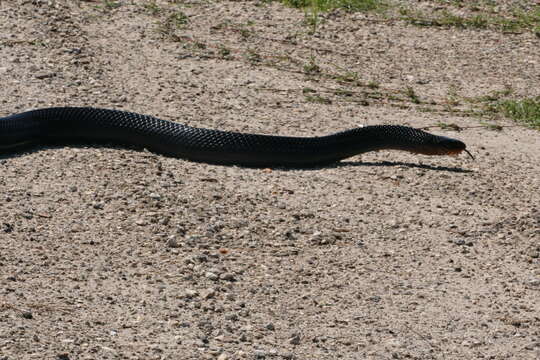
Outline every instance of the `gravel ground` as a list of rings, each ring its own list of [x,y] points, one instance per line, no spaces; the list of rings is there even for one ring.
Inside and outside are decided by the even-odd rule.
[[[466,101],[450,105],[448,97],[475,98],[512,87],[516,96],[540,96],[540,39],[533,32],[505,33],[497,30],[418,27],[372,15],[330,12],[314,32],[304,22],[304,13],[273,2],[157,2],[160,10],[143,1],[120,1],[118,8],[108,9],[103,1],[10,1],[0,1],[0,116],[46,106],[83,105],[125,109],[203,127],[272,134],[315,136],[367,124],[391,123],[425,127],[444,122],[463,127],[463,131],[433,128],[432,132],[462,139],[477,158],[427,157],[399,152],[373,152],[329,167],[302,170],[238,168],[199,164],[124,148],[88,146],[40,148],[27,153],[0,157],[0,360],[27,359],[540,359],[540,133],[503,119],[489,119],[504,127],[500,132],[481,127],[479,118],[465,115]],[[425,8],[440,6],[440,2],[423,2]]]

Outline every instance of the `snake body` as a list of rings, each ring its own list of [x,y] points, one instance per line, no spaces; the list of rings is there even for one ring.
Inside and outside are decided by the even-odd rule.
[[[130,112],[84,107],[58,107],[39,109],[0,118],[0,151],[11,152],[32,144],[55,144],[99,142],[142,147],[154,152],[195,161],[217,164],[233,164],[256,167],[275,166],[300,167],[321,165],[335,162],[364,152],[389,149],[402,150],[429,155],[442,155],[457,154],[466,149],[464,142],[446,137],[433,135],[424,131],[405,126],[391,125],[366,126],[325,136],[311,137],[295,137],[252,134],[197,128],[166,120]]]

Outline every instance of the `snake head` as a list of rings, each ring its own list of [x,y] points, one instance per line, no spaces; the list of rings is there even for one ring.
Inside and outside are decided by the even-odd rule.
[[[464,151],[474,160],[474,158],[470,152],[466,148],[466,144],[459,140],[443,136],[436,136],[436,142],[438,147],[441,151],[437,155],[456,155]]]
[[[427,155],[457,155],[464,151],[473,159],[475,158],[466,149],[466,145],[462,141],[448,137],[435,135],[422,131],[417,139],[421,140],[411,149],[404,149],[412,152]]]

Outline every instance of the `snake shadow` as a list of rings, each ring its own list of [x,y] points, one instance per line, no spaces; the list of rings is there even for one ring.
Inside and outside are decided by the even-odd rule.
[[[397,161],[394,162],[390,161],[372,162],[352,161],[345,160],[327,167],[332,167],[336,168],[343,167],[350,167],[354,166],[363,167],[395,167],[402,166],[410,168],[415,168],[433,171],[441,171],[459,173],[473,173],[473,170],[466,169],[459,167],[433,166],[435,165],[422,164],[405,162]]]
[[[271,168],[281,171],[292,171],[297,170],[318,171],[326,169],[332,169],[346,167],[395,167],[402,166],[410,168],[415,168],[433,171],[441,171],[459,173],[472,173],[472,170],[455,167],[436,166],[423,164],[395,161],[367,162],[359,161],[343,160],[343,161],[331,163],[324,165],[301,167],[290,167],[276,166]],[[102,148],[124,150],[126,149],[140,152],[146,150],[136,146],[93,143],[88,143],[72,142],[74,143],[53,144],[55,143],[43,144],[34,144],[7,151],[3,151],[0,147],[0,160],[23,157],[35,153],[52,149],[57,149],[67,147],[83,149],[88,148],[93,148],[97,149]],[[220,166],[236,166],[246,168],[255,168],[248,166],[234,165],[212,164]],[[158,154],[156,155],[167,157],[173,157],[166,155]]]

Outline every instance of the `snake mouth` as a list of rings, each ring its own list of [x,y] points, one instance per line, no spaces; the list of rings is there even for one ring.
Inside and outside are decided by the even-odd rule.
[[[443,155],[457,156],[463,152],[466,152],[468,156],[470,156],[473,161],[475,159],[473,155],[466,149],[466,145],[462,142],[458,140],[452,139],[446,139],[439,145],[441,145],[440,154]]]
[[[446,154],[452,156],[457,156],[463,152],[466,152],[469,157],[471,157],[472,160],[475,160],[474,156],[466,149],[449,149],[451,150],[447,150]]]
[[[457,156],[462,152],[466,152],[474,161],[474,156],[466,149],[466,145],[462,141],[441,136],[440,135],[438,145],[439,149],[441,155],[450,155]]]

